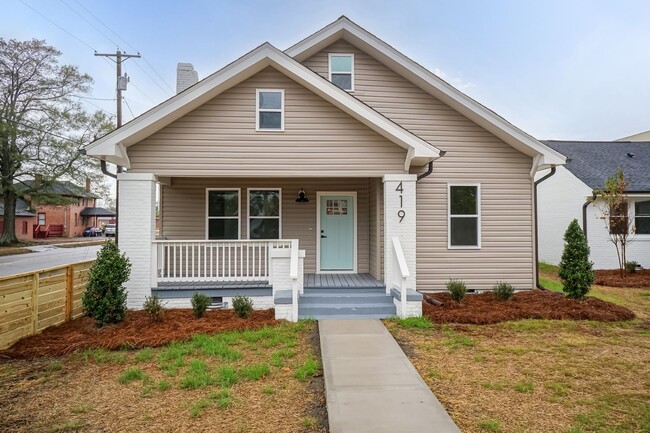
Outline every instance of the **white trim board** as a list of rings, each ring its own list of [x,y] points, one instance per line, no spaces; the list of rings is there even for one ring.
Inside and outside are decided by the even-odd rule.
[[[317,200],[316,215],[317,219],[316,230],[316,274],[322,274],[347,273],[354,274],[358,272],[358,208],[357,191],[317,191],[316,196]],[[354,204],[354,240],[353,263],[353,270],[349,271],[321,271],[320,255],[321,223],[320,219],[321,213],[321,196],[352,196]]]
[[[242,240],[241,233],[241,188],[236,188],[206,188],[205,199],[205,239],[209,241],[209,191],[237,191],[238,195],[238,212],[237,216],[238,226],[238,236],[237,240]],[[211,217],[214,219],[235,219],[232,217]],[[161,220],[162,223],[162,217]]]
[[[481,200],[481,184],[474,182],[457,182],[455,183],[447,183],[447,242],[448,240],[447,248],[451,250],[472,250],[481,249],[482,241],[482,223]],[[460,218],[466,217],[469,218],[477,218],[477,245],[461,245],[451,246],[451,193],[451,188],[456,186],[473,186],[477,188],[477,215],[455,215],[455,217]]]

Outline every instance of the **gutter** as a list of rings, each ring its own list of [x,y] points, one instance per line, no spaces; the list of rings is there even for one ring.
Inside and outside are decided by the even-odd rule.
[[[589,204],[593,203],[596,199],[597,195],[594,191],[592,197],[587,199],[583,205],[582,207],[583,231],[585,238],[586,241],[588,241],[588,235],[587,231],[588,227],[587,222],[587,208]]]
[[[534,182],[534,205],[535,241],[535,248],[534,255],[536,275],[535,276],[535,283],[537,288],[544,290],[547,290],[539,284],[539,264],[538,260],[539,252],[539,240],[538,217],[538,202],[537,198],[538,194],[537,189],[537,185],[554,175],[556,171],[556,167],[557,166],[553,165],[550,172],[546,175],[538,180]]]
[[[428,164],[428,168],[426,172],[419,175],[417,177],[416,181],[420,181],[422,179],[432,174],[433,168],[433,161],[430,161]],[[440,151],[440,157],[444,156],[446,153],[446,151]]]

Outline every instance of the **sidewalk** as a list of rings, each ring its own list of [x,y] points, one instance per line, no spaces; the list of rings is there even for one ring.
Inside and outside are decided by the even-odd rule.
[[[392,336],[379,320],[320,320],[319,325],[320,339],[327,398],[330,433],[425,433],[451,433],[460,431],[407,358]]]

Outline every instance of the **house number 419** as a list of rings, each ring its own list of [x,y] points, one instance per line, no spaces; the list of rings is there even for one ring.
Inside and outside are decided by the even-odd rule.
[[[400,201],[400,209],[397,213],[397,215],[400,219],[399,222],[401,223],[405,217],[405,211],[401,208],[403,208],[403,195],[402,197],[403,189],[403,185],[401,181],[396,188],[395,192],[396,191],[400,193],[399,197]]]

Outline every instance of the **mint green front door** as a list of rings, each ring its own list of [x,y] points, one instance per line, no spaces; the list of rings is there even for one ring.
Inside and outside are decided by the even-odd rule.
[[[320,197],[320,271],[354,271],[355,223],[354,195],[329,195]]]

